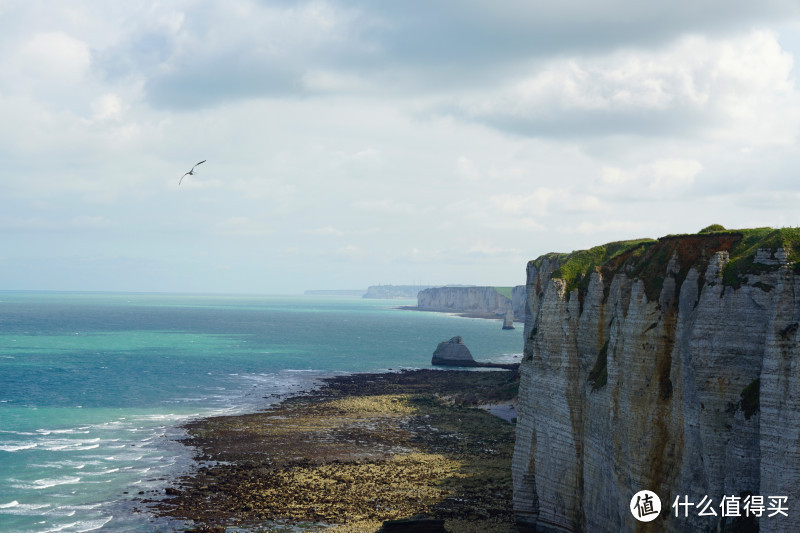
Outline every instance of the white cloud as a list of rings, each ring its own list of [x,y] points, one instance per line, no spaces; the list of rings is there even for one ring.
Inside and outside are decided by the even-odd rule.
[[[61,31],[54,32],[36,33],[22,45],[15,59],[16,68],[33,82],[40,84],[53,84],[60,85],[74,83],[82,80],[89,69],[91,64],[91,57],[88,44]]]
[[[123,103],[120,97],[116,94],[112,93],[108,93],[96,98],[91,105],[93,112],[93,118],[100,121],[120,118],[123,108]]]
[[[781,48],[776,34],[768,31],[753,31],[744,36],[717,40],[702,36],[686,36],[660,50],[625,49],[608,55],[555,59],[541,66],[533,65],[534,72],[498,92],[484,93],[462,99],[460,109],[467,116],[502,128],[535,135],[559,135],[584,136],[633,133],[646,134],[679,132],[683,135],[711,135],[758,144],[791,142],[797,135],[797,120],[800,116],[800,96],[791,80],[793,57]]]
[[[308,90],[316,92],[359,92],[364,91],[370,88],[371,84],[359,76],[342,73],[326,70],[309,70],[302,77],[302,83]]]
[[[703,169],[703,165],[699,161],[692,159],[659,159],[650,163],[636,166],[633,170],[626,170],[616,167],[604,167],[602,171],[602,181],[606,184],[645,187],[651,190],[659,190],[689,186]]]
[[[519,253],[519,249],[508,249],[494,244],[490,242],[482,241],[469,246],[466,250],[467,253],[472,255],[487,256],[502,256],[515,255]]]
[[[462,155],[458,159],[456,163],[456,170],[457,174],[468,180],[477,180],[481,178],[482,174],[477,164],[467,157]]]
[[[632,231],[642,231],[644,228],[644,224],[639,222],[616,220],[605,220],[599,223],[587,222],[582,222],[575,228],[566,228],[562,230],[568,233],[572,232],[576,232],[584,234],[593,234],[600,233],[617,232],[622,234],[626,234]]]
[[[579,193],[567,188],[556,189],[544,187],[540,187],[530,194],[501,194],[490,197],[490,201],[500,212],[514,215],[527,214],[533,214],[539,216],[560,212],[582,212],[603,210],[604,206],[603,202],[595,196]]]

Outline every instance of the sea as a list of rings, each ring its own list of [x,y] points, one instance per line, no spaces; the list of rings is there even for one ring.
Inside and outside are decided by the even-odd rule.
[[[258,411],[287,396],[317,387],[323,377],[347,373],[386,372],[428,367],[436,344],[459,334],[478,361],[519,362],[523,344],[521,328],[502,331],[500,321],[397,309],[417,302],[326,296],[272,296],[40,292],[0,291],[0,532],[174,531],[187,524],[155,517],[141,500],[163,494],[172,481],[193,468],[193,450],[179,442],[186,435],[180,425],[197,417]]]

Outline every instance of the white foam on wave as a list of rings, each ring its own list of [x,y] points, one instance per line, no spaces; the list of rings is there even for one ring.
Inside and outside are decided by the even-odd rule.
[[[60,478],[47,478],[35,480],[29,483],[21,482],[18,480],[11,480],[17,482],[11,485],[13,488],[39,490],[50,488],[55,486],[80,483],[81,477],[62,477]]]
[[[77,451],[93,449],[99,447],[100,438],[93,438],[91,439],[51,439],[43,442],[41,445],[46,451]]]
[[[0,505],[0,514],[15,515],[23,516],[30,515],[42,514],[40,510],[50,507],[50,504],[21,504],[15,500],[14,501]]]
[[[112,469],[108,469],[95,472],[86,472],[86,475],[95,476],[104,475],[112,473],[117,472],[121,469],[117,468],[110,468]]]
[[[10,452],[8,453],[34,448],[38,446],[38,443],[27,442],[18,444],[14,444],[6,443],[0,444],[0,451]]]
[[[113,519],[113,516],[107,516],[109,517],[104,517],[94,520],[89,520],[82,522],[80,526],[76,530],[77,533],[83,533],[100,529]]]
[[[110,456],[102,458],[109,462],[114,461],[135,462],[139,461],[143,459],[144,455],[140,454],[123,454],[119,455]]]
[[[169,413],[167,414],[158,414],[138,415],[134,417],[135,420],[144,421],[163,421],[174,422],[194,417],[200,416],[200,413],[181,414],[173,413]]]
[[[97,503],[93,504],[73,505],[66,506],[62,506],[61,509],[72,510],[90,510],[98,508],[102,506],[102,503]]]
[[[66,524],[60,525],[43,531],[42,533],[55,533],[71,529],[81,524],[81,522],[74,522]]]

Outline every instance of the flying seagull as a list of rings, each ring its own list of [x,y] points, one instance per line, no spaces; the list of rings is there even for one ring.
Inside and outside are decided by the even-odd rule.
[[[186,173],[181,177],[179,181],[179,186],[186,175],[193,175],[195,174],[194,169],[201,164],[207,161],[203,160],[194,165],[191,170]]]

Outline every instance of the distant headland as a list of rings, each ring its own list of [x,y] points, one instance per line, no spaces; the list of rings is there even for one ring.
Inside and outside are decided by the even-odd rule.
[[[422,285],[373,285],[363,289],[325,290],[308,290],[304,291],[304,295],[311,296],[345,296],[360,297],[370,299],[412,299],[417,298],[420,292],[428,289],[437,288],[441,288],[441,286]],[[470,285],[458,285],[452,284],[445,287],[473,287]]]

